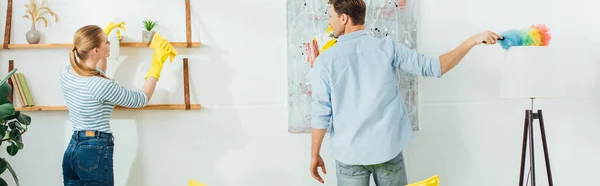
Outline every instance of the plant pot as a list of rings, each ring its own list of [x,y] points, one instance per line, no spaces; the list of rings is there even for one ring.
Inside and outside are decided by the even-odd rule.
[[[26,40],[27,40],[29,44],[38,44],[40,40],[40,32],[35,28],[35,24],[32,24],[31,28],[26,34]]]
[[[155,31],[151,31],[143,30],[142,33],[142,42],[150,42],[152,39],[155,33]]]

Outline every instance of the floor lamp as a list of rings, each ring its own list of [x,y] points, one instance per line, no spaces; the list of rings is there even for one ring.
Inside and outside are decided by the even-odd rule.
[[[506,52],[502,74],[500,93],[502,98],[519,99],[530,99],[532,108],[525,111],[525,118],[523,136],[520,170],[519,186],[523,185],[525,173],[525,161],[527,145],[529,145],[529,159],[531,170],[531,182],[532,186],[536,185],[535,177],[534,144],[534,121],[538,120],[540,131],[545,160],[547,177],[549,186],[553,185],[551,170],[543,118],[541,108],[534,112],[534,100],[540,98],[556,98],[564,96],[564,92],[562,80],[558,68],[556,51],[553,47],[547,46],[519,46],[509,48]]]

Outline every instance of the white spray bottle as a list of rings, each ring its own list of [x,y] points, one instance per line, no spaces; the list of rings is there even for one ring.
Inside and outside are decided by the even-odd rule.
[[[125,23],[124,22],[120,23],[113,23],[111,22],[109,27],[105,29],[110,29],[107,38],[110,43],[109,47],[110,49],[110,56],[107,58],[113,60],[118,60],[120,56],[120,43],[121,31],[124,31],[124,27]]]
[[[119,51],[120,51],[120,40],[117,35],[117,32],[120,30],[116,28],[112,30],[108,36],[108,40],[110,43],[110,47],[109,45],[110,51],[110,56],[107,58],[111,59],[116,60],[118,59],[120,55]]]

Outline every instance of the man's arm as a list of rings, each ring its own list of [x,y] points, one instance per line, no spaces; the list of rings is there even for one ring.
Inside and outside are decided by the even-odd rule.
[[[429,57],[419,53],[395,42],[393,43],[394,47],[394,60],[393,65],[403,71],[416,75],[430,77],[440,77],[457,65],[474,46],[480,44],[484,41],[488,44],[495,44],[498,38],[503,38],[497,34],[490,31],[486,31],[468,38],[456,48],[438,57]]]
[[[441,74],[443,75],[444,74],[456,66],[464,57],[476,44],[475,42],[470,39],[463,41],[458,47],[454,49],[449,52],[443,54],[439,57],[441,69]]]
[[[326,175],[326,170],[324,162],[320,155],[320,149],[322,142],[323,139],[326,132],[326,129],[312,129],[312,143],[311,160],[310,169],[312,177],[318,181],[322,183],[324,183],[323,179],[318,172],[318,167],[321,167],[322,172]]]
[[[311,160],[310,168],[311,174],[315,179],[322,183],[325,183],[318,172],[318,167],[322,168],[323,173],[326,173],[325,165],[320,155],[320,150],[323,139],[327,129],[330,125],[330,120],[332,115],[331,96],[329,72],[325,67],[321,58],[316,58],[313,71],[311,75],[312,93],[312,105],[311,117],[312,137]]]
[[[456,48],[451,51],[441,55],[440,58],[441,72],[442,76],[444,74],[456,66],[472,48],[476,45],[481,44],[484,40],[488,44],[495,44],[498,39],[502,37],[495,33],[488,31],[479,34],[471,37],[464,41]]]
[[[326,129],[317,129],[313,128],[312,131],[312,144],[311,153],[311,157],[315,157],[320,156],[320,150],[322,143],[324,137],[326,133]]]
[[[332,111],[330,91],[330,86],[328,72],[324,67],[322,61],[316,60],[316,65],[314,65],[313,73],[311,78],[312,90],[312,110],[311,116],[312,138],[312,144],[311,157],[319,157],[321,145],[326,132],[327,128],[329,128]]]
[[[441,75],[440,59],[437,57],[432,57],[426,56],[408,48],[394,41],[391,41],[393,46],[393,61],[392,65],[397,68],[404,72],[419,76],[432,77],[440,77]]]

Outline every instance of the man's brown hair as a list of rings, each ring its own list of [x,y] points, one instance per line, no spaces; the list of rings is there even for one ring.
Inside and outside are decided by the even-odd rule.
[[[340,14],[347,14],[351,19],[353,23],[353,25],[364,25],[365,23],[366,7],[364,0],[329,0],[329,4],[332,6],[336,13]]]

